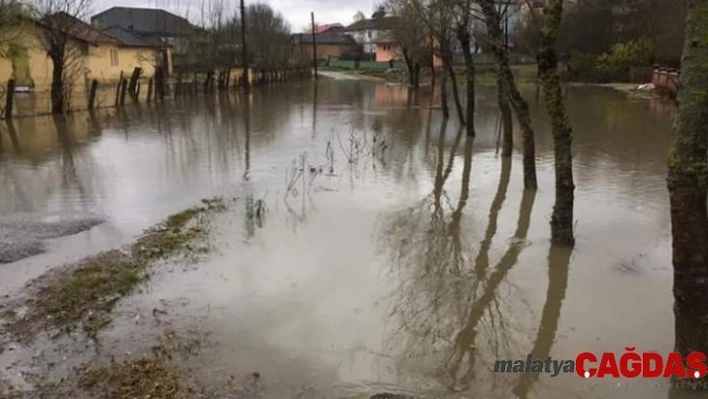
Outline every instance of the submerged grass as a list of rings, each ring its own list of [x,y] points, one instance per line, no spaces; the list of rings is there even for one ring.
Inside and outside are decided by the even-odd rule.
[[[35,328],[52,327],[67,333],[80,325],[89,337],[95,337],[99,331],[111,321],[110,314],[119,299],[133,292],[149,275],[149,266],[155,262],[175,255],[181,252],[188,252],[193,250],[192,244],[206,236],[206,220],[202,217],[206,212],[224,211],[226,207],[221,199],[203,200],[203,206],[191,208],[170,216],[163,222],[149,229],[133,244],[122,250],[112,250],[90,257],[30,283],[31,290],[27,313],[24,317],[10,321],[10,330],[22,337],[31,337]]]
[[[94,394],[96,398],[111,399],[141,398],[162,399],[186,399],[191,397],[189,389],[182,384],[180,373],[174,368],[168,365],[160,357],[147,356],[137,360],[114,363],[108,367],[95,369],[84,372],[79,378],[78,383],[81,388]]]
[[[184,374],[177,368],[171,362],[176,354],[189,355],[196,355],[203,342],[202,338],[186,338],[177,335],[173,332],[169,332],[160,339],[160,344],[152,348],[152,354],[119,362],[111,361],[110,365],[103,367],[85,369],[79,372],[77,382],[78,387],[87,392],[94,398],[113,399],[143,398],[160,399],[185,399],[193,397],[191,388],[188,384]]]

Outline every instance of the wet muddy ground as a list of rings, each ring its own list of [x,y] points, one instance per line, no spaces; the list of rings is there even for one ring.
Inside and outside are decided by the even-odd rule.
[[[498,114],[493,86],[479,88],[476,139],[465,138],[453,119],[443,124],[439,110],[429,110],[430,93],[411,96],[405,89],[367,81],[323,79],[316,85],[303,83],[259,89],[250,96],[209,97],[107,111],[93,116],[78,114],[65,121],[48,118],[17,119],[11,128],[0,124],[0,250],[8,263],[0,265],[3,329],[0,351],[0,397],[126,397],[349,398],[386,397],[385,393],[422,398],[667,398],[668,387],[627,386],[624,380],[590,384],[573,375],[494,374],[493,365],[496,359],[525,359],[530,352],[537,358],[572,359],[583,351],[622,353],[627,345],[661,353],[671,351],[673,337],[668,200],[665,187],[665,156],[669,147],[672,106],[656,100],[636,99],[608,88],[568,87],[566,96],[575,134],[577,246],[572,252],[550,247],[548,223],[553,203],[553,154],[548,122],[533,86],[525,87],[537,131],[539,192],[523,193],[518,129],[515,156],[506,162],[498,154]],[[143,231],[213,196],[226,201],[225,209],[204,215],[208,227],[198,246],[183,242],[178,251],[151,256],[143,265],[148,276],[122,295],[110,298],[109,321],[93,329],[63,329],[55,323],[23,340],[9,326],[32,310],[33,289],[49,275],[84,264],[86,258],[115,248],[134,249]],[[88,295],[100,304],[110,289]]]

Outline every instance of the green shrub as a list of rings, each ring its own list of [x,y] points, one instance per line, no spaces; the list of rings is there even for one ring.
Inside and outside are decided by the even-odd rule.
[[[631,68],[651,65],[654,47],[652,43],[645,39],[624,43],[618,43],[613,46],[610,52],[597,56],[590,54],[576,52],[572,54],[568,63],[567,73],[565,77],[569,80],[596,83],[625,82],[629,80]]]
[[[597,80],[597,57],[592,54],[577,52],[573,52],[568,61],[566,75],[563,77],[568,80],[587,82],[593,82]]]
[[[626,43],[618,43],[613,46],[611,52],[603,54],[597,58],[597,69],[599,73],[605,80],[618,81],[626,81],[629,77],[630,69],[636,67],[651,65],[653,50],[653,44],[644,38],[639,40]]]

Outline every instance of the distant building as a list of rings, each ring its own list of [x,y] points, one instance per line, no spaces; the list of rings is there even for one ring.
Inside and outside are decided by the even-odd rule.
[[[401,48],[391,32],[383,32],[378,35],[375,41],[375,61],[380,62],[398,61],[403,59],[403,54]]]
[[[346,27],[345,32],[351,34],[354,39],[363,49],[364,58],[374,60],[376,59],[377,42],[383,39],[393,28],[397,20],[397,17],[385,16],[378,11],[373,18],[360,20]]]
[[[353,58],[359,47],[357,43],[350,35],[330,33],[321,34],[315,35],[315,40],[317,52],[318,60],[334,58]],[[313,56],[313,51],[312,42],[313,38],[311,33],[300,33],[292,35],[293,50],[296,57],[302,60],[312,60]]]
[[[331,24],[327,24],[319,25],[315,27],[315,34],[319,35],[320,34],[344,34],[345,27],[339,23],[335,23]],[[311,29],[308,33],[312,33]]]
[[[404,61],[403,51],[397,41],[396,41],[392,32],[386,32],[379,35],[376,43],[375,62]],[[431,54],[433,59],[433,63],[434,67],[438,68],[442,67],[442,60],[439,56]],[[430,47],[429,42],[421,44]],[[426,65],[430,65],[426,60]]]
[[[114,7],[93,16],[90,23],[101,29],[117,27],[129,32],[150,44],[160,44],[173,46],[173,59],[171,63],[177,71],[194,61],[190,59],[190,44],[194,42],[191,38],[198,29],[191,24],[187,19],[173,14],[161,9],[118,7]]]

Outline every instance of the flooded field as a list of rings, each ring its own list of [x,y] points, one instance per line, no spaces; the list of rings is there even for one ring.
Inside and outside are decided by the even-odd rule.
[[[553,148],[546,115],[531,86],[525,88],[537,133],[538,193],[523,193],[519,132],[512,161],[498,156],[498,111],[493,86],[479,88],[475,140],[466,139],[453,118],[444,124],[439,110],[429,110],[430,93],[413,96],[404,88],[364,81],[321,79],[316,88],[310,82],[257,89],[249,96],[206,97],[106,111],[94,116],[80,113],[63,122],[50,117],[17,119],[12,127],[0,124],[0,251],[8,261],[0,266],[0,297],[11,298],[22,293],[23,285],[54,267],[130,243],[146,228],[206,198],[223,197],[230,205],[210,221],[210,252],[198,259],[160,262],[142,290],[117,302],[114,321],[92,340],[79,333],[52,338],[41,336],[28,345],[7,338],[0,342],[0,397],[3,381],[28,390],[38,374],[42,383],[56,383],[84,364],[101,364],[149,352],[167,330],[204,339],[199,352],[180,361],[179,368],[214,397],[317,398],[365,398],[385,392],[424,398],[668,398],[670,389],[640,380],[582,380],[576,375],[493,373],[496,359],[573,359],[582,352],[671,351],[673,339],[669,216],[665,160],[669,146],[673,107],[657,100],[633,99],[609,88],[568,86],[566,96],[574,133],[577,244],[573,252],[551,247],[549,221],[554,197]],[[250,378],[234,393],[217,394],[227,384]]]

